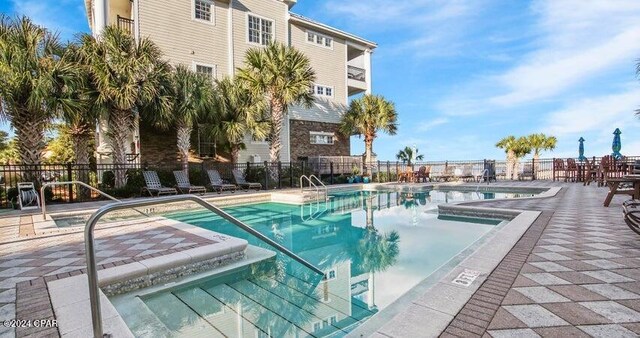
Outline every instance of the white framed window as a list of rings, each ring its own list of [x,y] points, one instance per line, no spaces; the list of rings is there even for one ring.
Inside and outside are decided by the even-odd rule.
[[[215,22],[214,5],[213,0],[193,0],[192,15],[192,19],[213,24]]]
[[[328,270],[326,274],[326,280],[332,280],[336,278],[337,277],[337,273],[336,269],[330,269],[332,270]]]
[[[269,19],[264,18],[253,14],[247,14],[247,41],[250,43],[262,45],[267,45],[274,40],[274,34],[275,28],[274,21]]]
[[[317,96],[333,97],[333,87],[329,86],[315,84],[314,87],[313,93]]]
[[[333,49],[333,38],[330,37],[310,30],[306,30],[307,37],[306,42],[312,44],[323,47]]]
[[[325,145],[333,145],[335,140],[335,134],[333,133],[321,132],[310,132],[310,143],[312,144]]]
[[[193,71],[200,75],[202,75],[208,78],[212,81],[217,78],[217,66],[215,65],[205,64],[201,63],[193,62]]]

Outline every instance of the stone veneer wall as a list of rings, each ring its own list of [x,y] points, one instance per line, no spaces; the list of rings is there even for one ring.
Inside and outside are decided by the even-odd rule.
[[[339,126],[338,124],[310,121],[294,120],[290,120],[290,141],[291,161],[297,161],[300,157],[327,156],[350,156],[350,139],[340,134],[338,130]],[[335,133],[334,145],[319,145],[310,143],[310,132],[331,132]]]

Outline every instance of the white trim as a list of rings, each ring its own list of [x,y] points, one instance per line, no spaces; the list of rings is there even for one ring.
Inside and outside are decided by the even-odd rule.
[[[310,131],[309,134],[309,140],[310,144],[317,145],[334,145],[336,140],[335,139],[335,133],[331,132],[322,132]],[[325,143],[311,142],[311,137],[314,136],[330,136],[331,138],[331,143]]]
[[[377,48],[377,43],[370,41],[330,26],[313,20],[296,13],[290,12],[290,22],[295,22],[310,26],[313,28],[330,32],[344,39],[356,42],[369,47],[370,48]]]
[[[140,27],[139,22],[140,24],[139,9],[139,0],[134,0],[133,2],[134,26],[134,37],[136,41],[136,43],[139,43],[140,37]]]
[[[335,88],[332,86],[325,85],[317,83],[314,83],[313,86],[313,92],[314,96],[322,97],[327,98],[334,98],[335,96]],[[326,89],[331,89],[331,95],[321,94],[317,94],[317,87],[323,87],[323,92],[325,92],[326,94]]]
[[[215,64],[209,64],[196,61],[192,61],[192,70],[195,72],[197,72],[197,66],[207,67],[212,68],[212,81],[218,78],[217,73],[217,65]]]
[[[191,2],[191,20],[193,21],[211,25],[215,26],[215,12],[216,14],[215,7],[215,1],[213,0],[190,0]],[[195,3],[196,1],[200,1],[209,3],[210,7],[210,12],[211,20],[207,21],[208,20],[200,19],[195,17]]]
[[[259,35],[260,41],[259,43],[249,41],[249,17],[252,16],[264,20],[271,21],[272,25],[272,33],[271,31],[272,37],[271,42],[276,41],[276,20],[270,18],[255,14],[252,12],[246,12],[245,29],[245,38],[247,44],[252,45],[264,47],[265,46],[262,42],[262,34]],[[260,27],[261,25],[263,23],[260,23]]]
[[[227,28],[228,32],[227,36],[228,40],[228,76],[232,78],[235,74],[234,48],[233,39],[233,4],[234,0],[230,0],[229,2],[227,22],[228,23]]]
[[[331,36],[325,34],[319,33],[316,31],[308,29],[305,29],[305,41],[307,44],[314,45],[318,47],[320,47],[331,50],[335,50],[334,49],[335,38]],[[322,45],[317,43],[317,38],[314,38],[314,42],[310,42],[309,39],[309,34],[313,34],[313,35],[322,37],[326,42],[326,39],[331,39],[331,44],[330,46],[326,46],[326,45],[323,41]]]

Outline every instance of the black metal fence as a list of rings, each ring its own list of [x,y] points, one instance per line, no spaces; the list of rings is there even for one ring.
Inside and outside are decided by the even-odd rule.
[[[394,161],[378,161],[370,163],[355,162],[351,163],[316,163],[310,164],[306,162],[221,163],[213,162],[191,163],[189,167],[189,177],[192,185],[209,185],[207,170],[216,168],[224,180],[233,182],[232,170],[237,169],[244,174],[247,181],[261,183],[264,190],[291,188],[300,188],[300,175],[315,175],[328,185],[347,183],[353,181],[353,177],[364,177],[371,182],[386,182],[397,181],[400,174],[409,170],[415,171],[422,166],[429,166],[431,178],[448,177],[453,179],[470,175],[476,177],[482,175],[487,160],[473,160],[469,161],[434,161],[416,162],[410,167],[405,163]],[[161,183],[166,186],[175,186],[173,171],[182,169],[179,163],[163,165],[113,164],[68,164],[16,165],[0,165],[0,207],[11,207],[18,193],[16,188],[18,182],[34,182],[38,190],[44,183],[78,180],[117,197],[123,198],[140,196],[141,188],[145,186],[142,170],[153,170],[158,172]],[[535,160],[522,160],[514,167],[508,168],[506,161],[493,160],[496,179],[528,179],[551,180],[553,176],[553,158]],[[58,203],[80,202],[101,199],[100,195],[82,187],[57,185],[47,188],[45,194],[48,203]],[[627,162],[640,161],[640,156],[626,157]],[[601,159],[594,157],[589,159],[597,164]],[[125,184],[118,184],[119,180]]]

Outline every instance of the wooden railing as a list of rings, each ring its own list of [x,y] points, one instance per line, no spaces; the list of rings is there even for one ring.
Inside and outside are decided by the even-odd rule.
[[[134,20],[128,18],[122,17],[119,14],[117,17],[117,27],[122,29],[126,31],[131,34],[134,34],[135,30],[134,26],[135,22]]]

